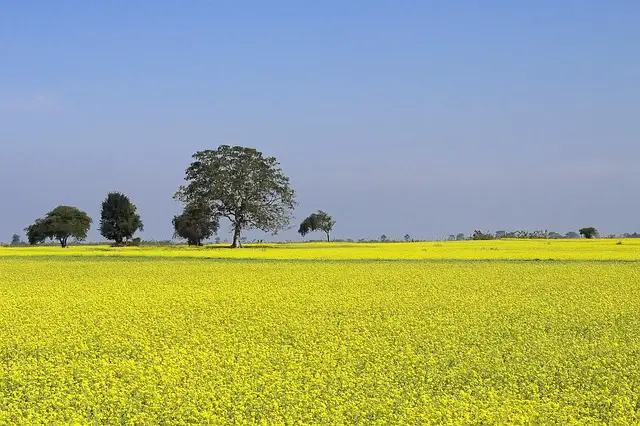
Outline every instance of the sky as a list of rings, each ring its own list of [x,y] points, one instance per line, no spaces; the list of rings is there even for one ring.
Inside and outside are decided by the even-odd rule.
[[[437,1],[222,1],[116,0],[107,2],[26,0],[0,2],[0,241],[5,241],[58,204],[78,206],[99,222],[100,204],[110,190],[125,192],[138,207],[145,224],[144,239],[169,239],[172,235],[171,219],[181,208],[173,198],[194,152],[223,144],[250,146],[278,159],[297,192],[294,228],[275,237],[256,231],[249,238],[296,239],[297,223],[318,208],[334,214],[336,238],[412,237],[434,239],[481,230],[549,229],[563,233],[585,226],[595,226],[604,234],[640,231],[640,4],[637,0]],[[95,224],[88,239],[100,239]],[[220,235],[228,239],[226,224]]]

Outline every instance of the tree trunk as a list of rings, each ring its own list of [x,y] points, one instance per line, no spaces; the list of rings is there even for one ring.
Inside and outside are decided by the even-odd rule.
[[[328,232],[326,232],[327,238],[327,242],[330,242],[330,233]]]
[[[66,237],[64,238],[60,238],[59,241],[61,245],[62,248],[66,248],[67,246],[67,239]]]
[[[242,248],[242,245],[240,237],[241,237],[241,228],[239,224],[235,224],[234,233],[233,239],[232,248]]]

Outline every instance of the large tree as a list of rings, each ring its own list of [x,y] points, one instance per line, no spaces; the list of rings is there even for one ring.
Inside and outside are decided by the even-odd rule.
[[[172,221],[174,229],[174,237],[186,239],[189,245],[201,246],[203,241],[209,238],[217,232],[219,228],[218,218],[213,215],[209,206],[203,203],[197,204],[193,203],[186,206],[182,214],[175,216]]]
[[[311,232],[317,231],[321,231],[325,233],[328,241],[330,241],[330,234],[336,222],[329,214],[319,209],[317,212],[311,214],[306,218],[303,221],[300,225],[298,232],[303,237]]]
[[[135,205],[130,200],[128,196],[118,192],[110,192],[102,204],[100,225],[99,229],[100,233],[105,239],[114,241],[118,246],[132,238],[135,233],[144,229],[143,223]]]
[[[199,151],[193,155],[193,161],[186,171],[186,185],[182,186],[174,197],[188,205],[203,203],[209,206],[214,217],[224,217],[230,221],[233,234],[232,247],[241,247],[241,232],[246,229],[258,229],[275,234],[288,227],[291,217],[291,211],[295,205],[295,191],[290,187],[289,179],[282,171],[277,160],[273,157],[264,157],[262,153],[255,149],[237,146],[222,145],[214,150]]]
[[[25,229],[29,243],[33,245],[39,243],[43,243],[46,239],[57,240],[63,248],[67,247],[69,238],[72,237],[79,241],[86,239],[92,220],[85,212],[75,207],[67,206],[58,206],[47,214],[42,218],[38,219],[31,225]]]

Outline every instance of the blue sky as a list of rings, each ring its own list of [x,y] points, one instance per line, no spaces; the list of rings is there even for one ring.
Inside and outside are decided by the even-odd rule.
[[[593,224],[606,234],[640,230],[640,83],[640,4],[636,1],[352,1],[240,1],[165,1],[55,2],[26,0],[0,3],[0,197],[0,240],[6,240],[58,204],[77,205],[98,220],[100,203],[110,189],[128,193],[138,206],[146,225],[144,238],[170,238],[172,216],[181,208],[172,198],[194,151],[230,144],[252,146],[278,158],[298,192],[297,221],[316,209],[328,210],[338,219],[334,236],[351,238],[412,235],[417,238],[441,238],[453,233],[485,230],[545,228],[564,232]],[[297,238],[291,230],[280,238]]]

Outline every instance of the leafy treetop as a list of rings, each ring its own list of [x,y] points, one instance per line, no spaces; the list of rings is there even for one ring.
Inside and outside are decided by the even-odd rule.
[[[258,229],[275,234],[288,226],[291,218],[291,211],[295,205],[295,191],[290,187],[289,179],[282,171],[277,160],[273,157],[264,157],[262,153],[255,149],[238,146],[221,145],[217,149],[196,152],[193,156],[193,161],[186,171],[186,184],[180,188],[175,197],[186,204],[199,203],[208,204],[214,217],[224,217],[230,221],[233,232],[233,240],[232,247],[241,247],[241,231],[247,229]]]
[[[589,239],[598,237],[598,232],[596,228],[594,227],[586,227],[579,230],[580,235],[581,235],[585,238]]]
[[[39,243],[43,243],[46,239],[57,240],[63,248],[67,247],[69,238],[72,237],[79,241],[86,239],[92,220],[85,212],[75,207],[67,206],[59,206],[46,214],[43,218],[37,219],[34,223],[25,229],[29,243],[33,245]]]
[[[118,192],[110,192],[102,204],[100,227],[99,230],[101,235],[106,239],[115,241],[117,245],[131,239],[136,232],[144,230],[144,226],[136,207],[130,200],[128,196]]]
[[[219,230],[219,223],[216,217],[212,215],[210,208],[205,204],[188,204],[181,215],[174,216],[172,223],[174,228],[174,237],[186,239],[189,245],[201,246],[203,241],[209,238]]]
[[[309,233],[319,230],[326,233],[327,241],[330,241],[330,234],[336,222],[329,214],[321,210],[316,211],[318,212],[313,213],[303,220],[303,221],[300,225],[298,232],[300,234],[304,237]]]

